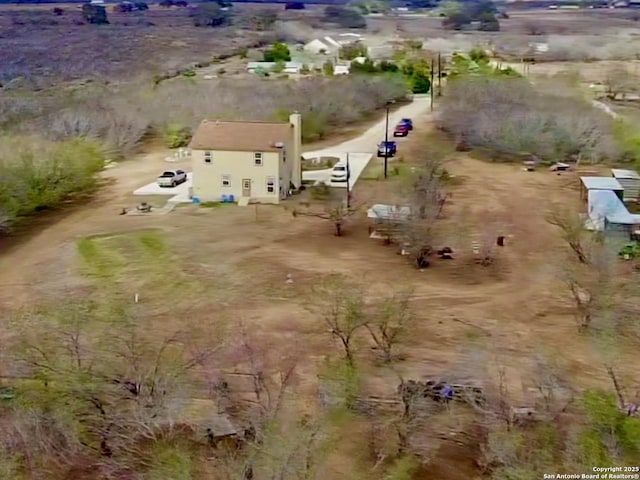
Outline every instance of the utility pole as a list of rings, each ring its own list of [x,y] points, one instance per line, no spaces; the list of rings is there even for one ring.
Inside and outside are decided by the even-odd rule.
[[[442,86],[441,88],[442,71],[441,54],[442,53],[438,52],[438,97],[442,96]]]
[[[346,165],[347,173],[346,171],[347,181],[347,197],[346,201],[347,209],[348,211],[350,208],[350,194],[351,196],[350,187],[350,171],[349,156],[349,152],[347,152],[346,155]]]
[[[435,59],[431,58],[430,75],[430,110],[433,111],[434,97],[434,66],[434,60]]]
[[[388,138],[389,120],[389,109],[390,103],[387,101],[386,108],[385,134],[384,157],[384,178],[387,179],[388,152],[389,152]]]

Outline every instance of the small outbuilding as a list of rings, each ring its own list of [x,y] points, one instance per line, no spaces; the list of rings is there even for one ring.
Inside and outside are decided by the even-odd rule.
[[[581,185],[581,197],[584,201],[588,201],[588,194],[590,191],[603,190],[613,191],[622,202],[624,189],[617,179],[612,177],[606,177],[586,176],[584,177],[580,177]]]
[[[623,202],[633,202],[640,199],[640,174],[634,170],[620,169],[611,169],[612,176],[620,183],[624,190],[623,195]]]
[[[588,215],[586,226],[589,230],[602,231],[609,233],[618,233],[626,236],[633,231],[635,231],[640,224],[640,215],[630,213],[619,197],[612,190],[592,190],[588,192]]]

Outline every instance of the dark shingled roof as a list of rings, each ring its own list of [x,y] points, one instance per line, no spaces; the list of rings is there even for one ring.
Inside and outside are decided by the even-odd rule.
[[[204,120],[197,129],[191,140],[190,148],[197,150],[240,151],[275,152],[280,150],[275,144],[280,142],[285,143],[289,141],[293,127],[288,123],[248,122],[214,121]]]

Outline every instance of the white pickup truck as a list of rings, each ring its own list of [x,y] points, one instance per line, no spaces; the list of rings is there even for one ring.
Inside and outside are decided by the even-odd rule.
[[[174,187],[182,183],[186,182],[187,178],[187,174],[182,170],[169,170],[163,172],[158,178],[157,182],[160,187]]]

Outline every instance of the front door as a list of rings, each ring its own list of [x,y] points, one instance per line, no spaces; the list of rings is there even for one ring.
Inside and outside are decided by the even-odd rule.
[[[251,179],[243,179],[242,182],[242,196],[245,197],[251,197]]]

